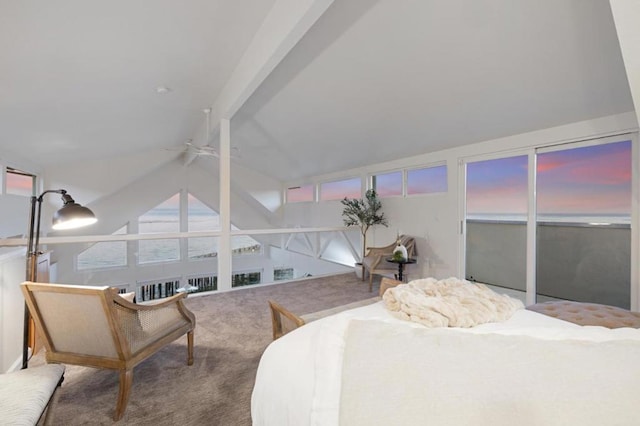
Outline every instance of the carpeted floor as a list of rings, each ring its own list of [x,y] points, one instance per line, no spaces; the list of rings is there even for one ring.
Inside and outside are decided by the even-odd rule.
[[[305,280],[203,296],[191,296],[186,301],[186,305],[197,317],[195,336],[195,361],[192,367],[186,365],[186,335],[135,367],[133,384],[127,410],[118,424],[135,425],[214,425],[237,426],[251,425],[250,402],[256,371],[262,352],[271,341],[271,321],[267,300],[273,299],[300,315],[332,307],[373,296],[368,292],[368,283],[358,280],[353,273]],[[116,372],[68,365],[58,399],[51,407],[50,425],[111,425],[118,389],[118,376]],[[374,282],[373,295],[377,294],[379,276]],[[31,363],[43,362],[40,354]]]

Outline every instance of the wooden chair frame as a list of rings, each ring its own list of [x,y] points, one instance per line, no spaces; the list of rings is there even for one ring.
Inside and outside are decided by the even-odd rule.
[[[364,258],[363,265],[363,280],[368,272],[369,276],[369,291],[372,291],[373,274],[394,273],[397,269],[397,265],[388,263],[384,259],[392,256],[394,250],[397,245],[397,241],[386,246],[378,247],[367,247],[367,252]],[[415,240],[412,236],[403,235],[399,237],[400,242],[406,247],[409,259],[415,257],[417,253],[416,249]]]
[[[164,299],[152,304],[142,305],[131,303],[119,296],[117,289],[109,287],[96,287],[24,282],[21,287],[27,304],[45,346],[47,362],[71,364],[115,370],[119,371],[119,390],[114,417],[116,421],[120,419],[126,410],[133,378],[133,368],[162,348],[187,333],[187,365],[193,365],[193,355],[195,316],[184,305],[183,300],[187,294],[180,294]],[[99,298],[102,312],[90,312],[94,316],[103,315],[106,319],[117,356],[92,355],[84,353],[80,350],[68,351],[58,351],[52,333],[43,315],[45,308],[38,303],[36,295],[41,292],[94,296]],[[133,338],[125,332],[126,326],[116,310],[118,309],[134,316],[144,312],[147,317],[153,319],[156,313],[160,319],[161,309],[177,309],[180,322],[166,328],[170,331],[155,330],[151,341],[145,340],[145,344],[133,352],[131,348]],[[68,326],[72,333],[73,326]]]
[[[308,322],[314,319],[322,318],[325,315],[316,315],[316,313],[300,316],[290,311],[274,301],[270,300],[268,301],[270,309],[272,322],[272,330],[273,340],[276,340],[288,332],[304,325]],[[380,284],[379,297],[382,297],[385,291],[389,288],[394,287],[402,283],[401,281],[383,277]],[[283,320],[288,320],[292,326],[291,330],[286,330],[283,326]],[[335,313],[342,310],[340,306],[338,307],[327,310]],[[344,305],[346,310],[350,304]]]

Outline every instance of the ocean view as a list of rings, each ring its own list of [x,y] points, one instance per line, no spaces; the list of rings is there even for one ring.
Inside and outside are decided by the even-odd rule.
[[[591,224],[630,224],[631,220],[630,215],[626,214],[573,214],[575,213],[559,214],[539,214],[537,219],[539,222],[552,223],[568,223]],[[526,222],[527,218],[526,214],[506,214],[484,213],[467,214],[467,220],[491,221]]]
[[[78,270],[85,270],[116,267],[123,267],[127,265],[127,242],[123,241],[103,242],[96,243],[86,250],[78,255],[77,266]],[[179,239],[161,239],[159,240],[142,240],[137,242],[137,259],[139,264],[144,264],[171,261],[176,261],[180,259],[180,246]],[[157,208],[140,217],[139,224],[139,234],[175,232],[180,232],[180,227],[176,209],[167,209]],[[189,259],[202,259],[216,257],[218,249],[218,237],[198,237],[189,239],[187,253]],[[188,225],[189,231],[196,231],[219,230],[219,216],[210,210],[199,209],[190,211]],[[253,254],[261,251],[260,244],[250,236],[236,236],[231,238],[231,246],[234,255]],[[115,233],[124,234],[124,228]],[[237,226],[231,229],[238,230]]]

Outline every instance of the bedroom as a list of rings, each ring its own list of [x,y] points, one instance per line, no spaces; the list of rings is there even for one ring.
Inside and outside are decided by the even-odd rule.
[[[371,245],[386,244],[398,231],[417,236],[421,259],[413,275],[464,276],[464,259],[459,228],[462,191],[458,162],[564,142],[638,131],[632,99],[637,90],[633,27],[623,19],[633,15],[633,4],[614,1],[615,25],[607,1],[571,2],[535,7],[531,3],[483,2],[471,7],[465,2],[429,2],[413,14],[411,2],[307,1],[293,7],[287,2],[256,2],[244,11],[223,1],[217,29],[202,33],[209,11],[195,1],[191,13],[144,4],[123,14],[117,7],[96,11],[66,2],[55,12],[25,1],[24,10],[3,2],[3,39],[12,41],[4,58],[12,64],[2,83],[13,96],[2,96],[3,141],[0,155],[3,165],[33,173],[42,179],[40,189],[64,187],[81,203],[100,213],[99,227],[87,232],[97,236],[108,235],[183,189],[195,193],[213,209],[222,213],[228,208],[230,222],[242,229],[341,226],[338,202],[282,204],[282,192],[289,187],[359,176],[363,182],[372,174],[442,164],[447,166],[447,192],[421,197],[402,197],[384,200],[392,226],[372,230]],[[212,105],[231,111],[230,168],[226,179],[211,157],[201,155],[186,166],[178,151],[188,139],[200,144],[208,116],[201,111]],[[2,194],[2,238],[25,234],[28,208],[26,200]],[[3,272],[3,324],[20,315],[21,306],[8,286],[7,267]],[[58,277],[81,284],[106,273],[72,275],[73,258],[58,264]],[[633,237],[630,306],[638,309],[637,240]],[[173,265],[145,267],[148,279],[175,276]],[[250,42],[267,12],[273,13],[262,29],[278,28],[281,32]],[[219,271],[230,287],[232,268],[246,270],[229,255]],[[233,71],[245,50],[255,62],[243,64],[250,77]],[[56,36],[41,39],[20,29],[39,27]],[[12,364],[21,343],[2,359],[4,370]],[[217,134],[220,113],[213,109],[210,132]],[[3,351],[20,338],[13,335],[2,337]],[[153,15],[145,34],[138,34],[139,22]],[[74,17],[74,23],[61,33],[56,23]],[[238,14],[235,34],[223,24]],[[45,205],[50,215],[59,206],[52,196]],[[22,278],[23,269],[15,265],[11,281]],[[203,44],[199,39],[226,43],[229,47]],[[162,84],[173,90],[167,94],[154,93]],[[51,247],[62,260],[63,243]],[[520,38],[503,36],[520,27]],[[125,29],[117,38],[112,29],[121,24]],[[208,142],[218,150],[220,142],[213,136]],[[639,221],[634,204],[633,225]],[[217,197],[229,193],[222,205]]]

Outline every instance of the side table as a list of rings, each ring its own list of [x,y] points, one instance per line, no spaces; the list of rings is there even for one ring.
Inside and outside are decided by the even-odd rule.
[[[398,266],[398,270],[397,279],[402,282],[403,280],[403,275],[404,265],[410,264],[414,264],[418,261],[414,258],[411,258],[399,260],[397,260],[391,257],[384,259],[388,262],[392,263],[396,263]]]

